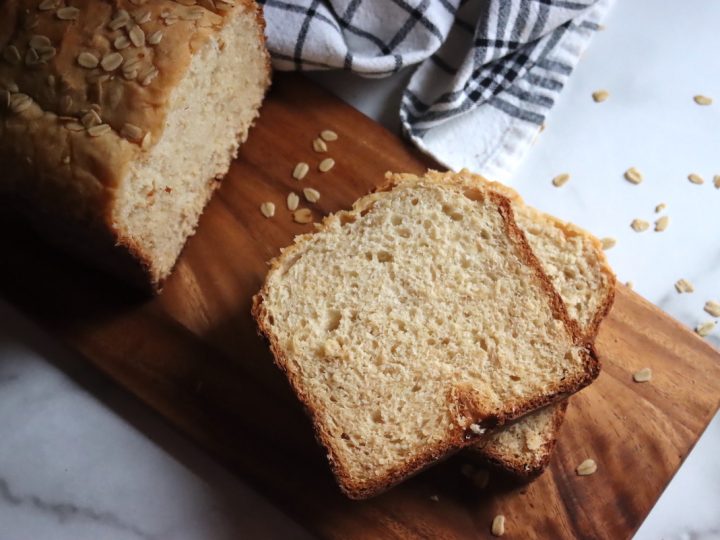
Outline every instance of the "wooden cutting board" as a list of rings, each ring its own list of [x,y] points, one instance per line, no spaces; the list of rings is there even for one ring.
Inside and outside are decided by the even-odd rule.
[[[492,517],[500,512],[507,517],[507,538],[627,538],[635,531],[717,410],[720,394],[720,354],[701,339],[628,289],[619,289],[614,309],[603,325],[596,347],[605,367],[596,383],[573,398],[550,469],[534,483],[517,486],[495,475],[486,491],[471,488],[458,472],[465,460],[459,455],[372,500],[352,503],[338,492],[309,423],[256,332],[250,317],[250,299],[262,282],[268,261],[297,234],[311,230],[311,226],[294,224],[284,204],[289,191],[311,186],[321,192],[320,203],[311,206],[316,217],[343,208],[382,180],[386,170],[418,172],[433,164],[386,130],[298,75],[277,76],[260,118],[223,185],[204,214],[197,234],[190,240],[161,297],[146,301],[109,279],[66,258],[15,225],[0,226],[0,294],[50,331],[208,450],[316,536],[339,538],[479,538],[488,536]],[[316,154],[310,146],[314,136],[327,127],[340,134],[327,154]],[[599,471],[590,477],[577,477],[573,469],[588,456],[598,461]],[[653,369],[652,383],[633,383],[631,373],[647,365]],[[310,162],[311,171],[302,183],[290,177],[298,161]],[[273,201],[277,208],[274,219],[265,219],[258,210],[263,201]],[[331,155],[338,164],[327,174],[317,172],[318,161]]]

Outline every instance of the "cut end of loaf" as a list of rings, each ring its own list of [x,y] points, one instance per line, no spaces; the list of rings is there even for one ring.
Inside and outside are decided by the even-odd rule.
[[[446,183],[416,178],[359,200],[351,211],[328,216],[318,232],[300,237],[273,264],[263,288],[255,300],[254,313],[262,332],[269,338],[275,358],[313,417],[319,439],[325,445],[342,489],[353,498],[373,495],[444,456],[473,442],[479,435],[470,427],[501,424],[586,385],[597,375],[597,362],[573,332],[560,302],[515,225],[509,200],[475,182]]]
[[[254,120],[269,82],[267,54],[263,44],[261,21],[253,4],[234,9],[221,31],[210,37],[208,41],[193,57],[187,73],[171,94],[168,114],[161,138],[136,162],[131,165],[129,172],[117,188],[117,200],[112,218],[120,242],[144,263],[151,282],[157,288],[169,274],[187,238],[193,234],[203,209],[229,167]]]

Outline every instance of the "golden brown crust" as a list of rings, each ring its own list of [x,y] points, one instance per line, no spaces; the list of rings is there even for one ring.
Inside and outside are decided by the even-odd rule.
[[[253,0],[242,0],[233,7],[231,2],[200,0],[197,5],[185,6],[172,0],[73,0],[70,6],[63,0],[7,0],[0,3],[0,166],[12,172],[3,180],[0,191],[25,200],[31,209],[53,206],[64,222],[74,222],[78,229],[96,230],[99,242],[111,238],[120,250],[137,258],[140,268],[153,265],[142,249],[120,234],[111,218],[116,187],[127,174],[129,165],[140,158],[161,137],[168,111],[169,97],[184,75],[195,52],[237,12],[253,12],[258,23],[258,43],[264,43],[264,18]],[[269,85],[269,58],[266,54],[267,81]],[[32,221],[41,222],[47,218],[30,216]]]
[[[421,471],[439,460],[475,443],[480,436],[468,428],[474,423],[489,428],[504,424],[533,410],[565,398],[590,383],[599,373],[599,364],[592,345],[584,343],[577,327],[568,317],[564,305],[531,250],[522,232],[515,223],[510,200],[499,193],[487,189],[479,182],[471,180],[469,188],[479,188],[481,196],[489,196],[498,205],[509,235],[525,262],[530,266],[540,282],[555,316],[563,321],[573,343],[584,346],[585,371],[577,377],[563,381],[544,395],[519,403],[506,404],[507,409],[489,413],[476,403],[471,392],[465,392],[458,386],[453,391],[458,415],[466,419],[466,426],[459,426],[444,442],[429,448],[404,464],[391,470],[381,479],[359,484],[344,466],[331,437],[323,425],[321,418],[322,405],[305,392],[301,383],[289,368],[285,352],[278,342],[267,321],[268,314],[263,302],[268,286],[267,280],[253,299],[252,314],[258,326],[259,331],[268,341],[276,364],[287,376],[291,386],[313,422],[316,437],[328,453],[328,459],[342,491],[350,498],[359,499],[377,495],[401,481]],[[420,180],[409,175],[389,175],[386,182],[372,194],[358,200],[353,206],[354,210],[367,209],[382,192],[390,190],[407,181]],[[293,257],[311,237],[313,232],[296,237],[295,242],[269,263],[269,273],[280,267],[282,262]],[[328,229],[334,219],[341,218],[350,212],[342,211],[326,217],[316,227],[316,232]]]

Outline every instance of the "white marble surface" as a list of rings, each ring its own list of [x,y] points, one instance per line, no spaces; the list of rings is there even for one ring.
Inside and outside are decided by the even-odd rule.
[[[88,367],[82,359],[54,341],[0,300],[0,540],[98,540],[130,540],[272,538],[302,538],[306,536],[296,524],[180,436],[142,404]]]
[[[720,2],[625,0],[616,3],[604,30],[591,45],[514,183],[530,203],[581,224],[601,236],[615,236],[619,243],[608,255],[622,280],[632,280],[639,292],[689,326],[709,318],[701,308],[707,298],[720,299],[720,192],[709,183],[695,187],[686,180],[687,173],[698,172],[708,180],[720,172],[720,56],[716,55]],[[0,540],[51,539],[215,539],[244,537],[295,538],[303,536],[302,529],[176,434],[147,409],[84,366],[81,361],[0,300]],[[637,539],[720,539],[720,417],[717,416],[637,534]],[[408,73],[401,73],[391,81],[359,81],[346,75],[324,74],[316,78],[364,111],[396,130],[398,88]],[[654,219],[653,207],[660,202],[667,202],[671,225],[665,233],[633,233],[628,226],[632,218]],[[640,186],[630,186],[621,177],[628,166],[637,166],[647,178]],[[672,283],[683,276],[697,286],[694,294],[677,296]],[[609,89],[612,97],[602,105],[591,102],[590,93],[599,88]],[[697,92],[716,97],[716,105],[700,108],[691,99]],[[570,172],[573,178],[561,189],[552,188],[550,178],[561,172]],[[720,345],[720,329],[710,339]]]

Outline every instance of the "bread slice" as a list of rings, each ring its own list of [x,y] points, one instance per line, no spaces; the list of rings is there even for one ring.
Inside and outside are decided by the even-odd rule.
[[[543,472],[549,462],[570,400],[567,399],[528,414],[512,424],[500,428],[464,451],[466,456],[509,473],[519,479],[526,480],[534,478]]]
[[[353,499],[374,495],[445,456],[478,440],[484,430],[504,423],[583,388],[596,377],[600,368],[591,346],[583,342],[576,323],[569,319],[563,304],[514,221],[510,200],[471,176],[452,177],[452,181],[430,177],[393,179],[385,188],[356,202],[352,209],[328,216],[314,233],[300,236],[272,263],[264,285],[254,300],[253,313],[261,332],[268,338],[273,355],[311,416],[342,490]]]
[[[264,44],[264,22],[259,8],[252,0],[191,2],[119,0],[73,0],[71,7],[62,2],[46,2],[48,9],[38,9],[38,0],[9,0],[0,2],[0,43],[4,52],[0,64],[0,165],[4,172],[0,196],[10,198],[12,208],[22,207],[26,218],[51,239],[127,279],[157,290],[169,274],[188,236],[194,232],[201,213],[253,123],[270,80],[269,56]]]
[[[527,206],[516,196],[513,203],[517,224],[524,232],[531,247],[565,303],[570,317],[577,321],[582,332],[588,341],[594,340],[601,322],[611,308],[615,293],[616,278],[608,265],[599,242],[596,238],[574,226]],[[567,401],[529,414],[506,428],[501,428],[473,446],[467,451],[518,477],[531,478],[540,474],[548,464],[567,408]]]
[[[611,308],[614,299],[616,279],[606,260],[599,241],[591,235],[575,226],[525,205],[517,193],[505,186],[487,181],[480,177],[474,176],[478,182],[485,182],[489,189],[500,191],[512,200],[516,222],[525,235],[532,249],[563,300],[571,318],[578,322],[581,331],[588,341],[594,340],[601,322]],[[496,466],[517,476],[531,478],[541,473],[547,465],[567,408],[567,402],[562,402],[531,413],[509,426],[498,429],[467,450],[468,455],[486,460]],[[438,181],[452,180],[447,173],[430,173]],[[473,176],[467,171],[460,171],[460,176]]]

